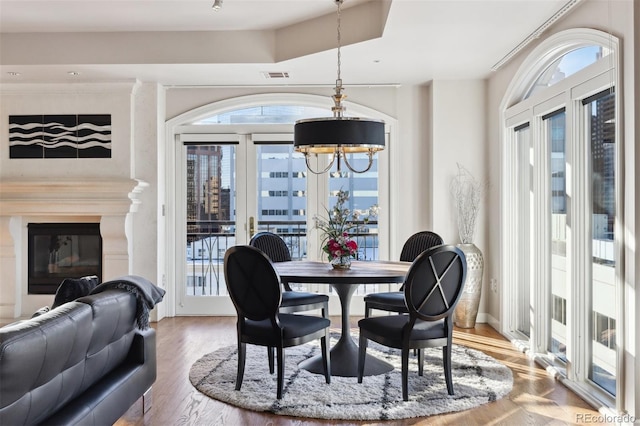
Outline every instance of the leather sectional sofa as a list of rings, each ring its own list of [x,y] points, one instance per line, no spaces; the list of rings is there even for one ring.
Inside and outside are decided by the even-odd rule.
[[[93,293],[64,304],[41,315],[0,328],[0,425],[44,424],[49,425],[112,425],[142,396],[149,391],[156,378],[156,348],[155,331],[148,327],[148,309],[162,299],[164,291],[138,277],[133,277],[136,282],[145,281],[145,290],[153,289],[155,300],[145,302],[143,293],[137,288],[120,285],[131,281],[114,281],[117,285],[102,285],[95,288]],[[145,315],[147,319],[146,325],[139,319]]]

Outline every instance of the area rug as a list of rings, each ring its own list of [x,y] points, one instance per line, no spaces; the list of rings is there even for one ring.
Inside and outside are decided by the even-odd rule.
[[[341,420],[387,420],[429,416],[437,414],[467,410],[502,398],[511,391],[513,383],[511,370],[486,354],[460,345],[453,345],[452,356],[453,396],[448,395],[444,378],[441,348],[425,349],[424,376],[418,376],[416,357],[411,357],[409,367],[409,401],[402,400],[399,350],[387,348],[370,341],[367,352],[394,365],[394,370],[384,375],[364,377],[362,385],[357,383],[357,379],[333,376],[329,385],[325,383],[324,377],[298,368],[298,363],[321,352],[318,344],[308,344],[285,349],[285,374],[282,400],[276,400],[276,374],[269,374],[266,348],[248,345],[244,380],[240,391],[234,391],[237,365],[237,346],[225,347],[205,355],[194,363],[190,371],[190,382],[201,392],[210,397],[242,408],[298,417]],[[332,335],[332,344],[336,341]]]

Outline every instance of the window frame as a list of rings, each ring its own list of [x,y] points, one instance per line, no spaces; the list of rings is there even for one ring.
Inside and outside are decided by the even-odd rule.
[[[177,156],[181,135],[192,134],[232,133],[247,138],[253,134],[265,133],[290,133],[293,129],[292,124],[192,124],[204,117],[237,109],[267,105],[301,105],[327,109],[327,116],[331,114],[326,104],[326,96],[322,95],[295,93],[264,93],[258,94],[243,95],[213,102],[190,110],[168,120],[165,124],[165,143],[160,147],[158,155],[165,158],[158,172],[165,177],[160,189],[162,196],[160,200],[162,214],[159,218],[163,231],[160,236],[159,273],[165,283],[167,290],[165,298],[167,308],[165,316],[172,317],[176,315],[176,305],[179,301],[176,291],[176,280],[181,279],[177,273],[174,259],[181,259],[175,249],[182,243],[176,236],[176,223],[182,223],[178,220],[180,213],[176,200],[180,199],[180,188],[176,188],[176,179],[183,173],[178,165]],[[381,112],[359,104],[349,103],[349,109],[354,115],[379,119],[385,121],[386,141],[386,149],[376,154],[378,158],[379,172],[378,189],[380,196],[381,211],[379,221],[379,231],[385,242],[379,253],[380,259],[388,259],[395,249],[392,233],[397,230],[391,226],[390,219],[397,214],[398,204],[391,199],[397,195],[390,193],[390,178],[399,166],[393,147],[397,140],[397,120]],[[323,179],[316,179],[311,185],[320,193],[328,193],[328,183],[324,183]],[[313,201],[308,207],[308,221],[313,216],[312,212],[319,211],[322,206]],[[354,297],[352,309],[364,309],[363,296]],[[314,231],[307,241],[310,247],[319,245]],[[308,223],[308,230],[314,225]],[[336,303],[335,309],[340,310]]]
[[[571,298],[567,306],[567,319],[572,347],[567,355],[571,362],[564,376],[557,368],[557,377],[589,402],[596,406],[604,405],[621,411],[624,402],[622,396],[625,385],[623,329],[617,329],[616,350],[616,397],[612,397],[588,379],[589,345],[580,336],[589,336],[591,320],[585,318],[590,309],[590,296],[576,283],[589,282],[591,265],[584,260],[591,254],[585,236],[590,234],[590,218],[585,186],[589,174],[587,158],[589,148],[575,141],[588,141],[582,100],[611,86],[619,93],[619,40],[610,34],[588,29],[575,29],[561,32],[544,41],[527,57],[514,77],[501,104],[502,117],[501,134],[501,179],[503,190],[501,195],[502,237],[501,242],[503,255],[501,273],[504,286],[501,301],[501,331],[540,362],[553,369],[555,365],[546,355],[551,307],[548,276],[540,275],[540,271],[549,271],[548,244],[536,244],[532,247],[534,270],[531,274],[532,292],[531,304],[534,317],[530,338],[516,331],[515,325],[517,296],[514,286],[518,282],[517,253],[519,246],[530,241],[520,241],[518,235],[517,185],[513,182],[518,172],[515,128],[528,122],[531,127],[531,140],[535,142],[542,140],[541,115],[565,106],[567,113],[567,141],[570,145],[571,179],[580,195],[572,197],[572,258],[576,259],[568,268]],[[608,55],[554,85],[525,97],[541,72],[565,53],[591,44],[597,44],[611,51]],[[534,152],[533,184],[534,188],[534,235],[545,235],[550,228],[549,218],[544,212],[549,210],[550,197],[545,198],[549,183],[545,181],[548,171],[546,147],[538,147]],[[616,127],[615,189],[616,211],[616,229],[622,229],[622,175],[621,98],[617,93],[615,101]],[[616,310],[620,316],[624,307],[623,282],[623,234],[616,231],[615,249],[616,263]],[[617,325],[621,327],[623,322],[618,318]],[[538,281],[546,285],[533,286]]]

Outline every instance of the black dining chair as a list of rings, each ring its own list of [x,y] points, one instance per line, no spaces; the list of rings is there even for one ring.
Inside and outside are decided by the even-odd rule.
[[[453,328],[453,313],[463,290],[467,266],[465,257],[461,250],[451,245],[441,245],[428,250],[417,257],[410,268],[404,283],[404,296],[409,315],[403,314],[371,317],[360,320],[358,324],[360,330],[358,372],[358,382],[362,383],[368,341],[372,340],[386,346],[401,349],[402,387],[403,400],[408,402],[408,362],[410,349],[420,349],[418,353],[418,374],[422,377],[424,357],[422,349],[430,347],[442,347],[445,379],[449,396],[454,394],[451,371],[452,334]]]
[[[372,309],[401,313],[407,313],[407,309],[404,302],[404,297],[403,286],[398,291],[386,292],[381,292],[368,294],[364,297],[365,307],[365,317],[368,318],[371,314]],[[437,233],[430,231],[422,231],[416,233],[409,237],[403,246],[400,257],[400,261],[412,262],[424,251],[436,246],[444,244],[443,240]]]
[[[283,284],[285,290],[282,295],[282,299],[280,312],[289,313],[321,309],[323,318],[328,318],[328,308],[329,296],[325,294],[298,291],[294,291],[287,282]],[[279,262],[292,260],[289,249],[284,240],[279,235],[265,231],[255,234],[250,240],[249,245],[258,248],[268,256],[272,262]]]
[[[239,391],[243,381],[246,357],[246,343],[267,347],[270,374],[273,374],[273,347],[277,350],[277,398],[282,399],[284,370],[284,348],[300,345],[316,339],[320,339],[322,352],[323,366],[326,383],[330,383],[329,327],[331,322],[327,319],[315,316],[288,314],[279,312],[282,293],[279,277],[270,260],[262,251],[250,246],[233,246],[226,251],[224,259],[224,272],[227,289],[237,312],[238,365],[235,389]]]

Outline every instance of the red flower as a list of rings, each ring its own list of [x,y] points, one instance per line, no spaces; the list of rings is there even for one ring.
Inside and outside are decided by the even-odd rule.
[[[350,239],[348,233],[344,232],[340,237],[334,238],[330,238],[327,242],[323,248],[323,250],[328,256],[330,260],[334,258],[342,257],[346,256],[355,257],[357,253],[357,249],[358,247],[356,241]]]

